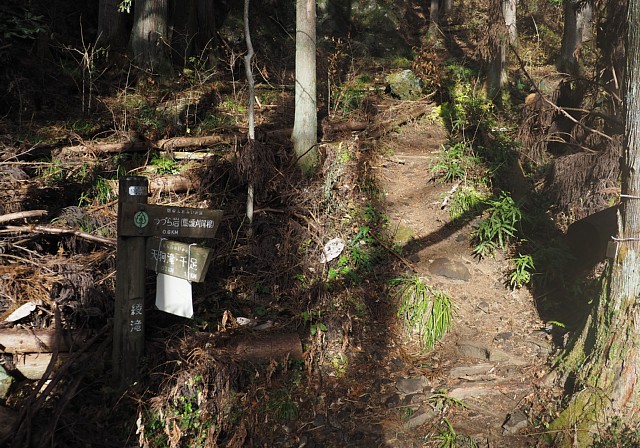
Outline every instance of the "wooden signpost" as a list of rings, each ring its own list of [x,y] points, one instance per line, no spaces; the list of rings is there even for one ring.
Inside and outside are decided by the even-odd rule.
[[[222,210],[215,210],[151,205],[147,204],[148,196],[148,179],[138,176],[128,176],[119,179],[118,228],[116,272],[116,299],[114,316],[113,355],[114,381],[122,386],[131,384],[138,379],[140,362],[144,355],[145,319],[144,299],[145,269],[191,281],[202,282],[210,264],[210,250],[197,245],[168,240],[167,238],[214,238],[222,215]]]

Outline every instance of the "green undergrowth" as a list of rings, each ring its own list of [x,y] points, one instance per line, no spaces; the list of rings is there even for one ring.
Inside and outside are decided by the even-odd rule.
[[[446,333],[450,330],[455,312],[455,306],[451,297],[446,293],[431,286],[418,276],[411,277],[401,277],[391,280],[392,300],[396,305],[398,317],[407,336],[417,335],[423,349],[428,350],[433,349],[436,343],[443,339]]]

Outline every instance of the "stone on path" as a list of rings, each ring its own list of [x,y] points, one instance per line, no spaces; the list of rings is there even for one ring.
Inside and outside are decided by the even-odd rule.
[[[528,427],[529,423],[526,414],[520,410],[513,413],[509,414],[506,419],[502,426],[503,434],[510,435],[514,435],[524,428]]]
[[[435,419],[437,415],[432,409],[421,407],[406,421],[404,425],[406,429],[411,429],[416,428],[430,421]]]
[[[464,264],[460,262],[451,260],[443,257],[434,260],[429,267],[429,271],[433,274],[455,280],[468,281],[470,280],[471,276],[470,272]]]
[[[421,376],[419,377],[407,378],[403,378],[399,379],[396,383],[396,387],[400,393],[407,395],[421,393],[424,389],[427,384],[427,380],[425,376]]]

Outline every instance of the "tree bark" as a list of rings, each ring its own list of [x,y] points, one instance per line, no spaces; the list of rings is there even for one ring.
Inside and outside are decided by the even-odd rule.
[[[430,0],[429,15],[430,20],[429,31],[429,40],[438,39],[439,31],[440,14],[439,5],[439,0]]]
[[[171,67],[167,54],[168,46],[168,27],[167,23],[168,9],[167,0],[135,0],[134,5],[134,23],[130,43],[135,63],[141,68],[163,76],[171,73]]]
[[[490,98],[497,99],[503,88],[507,82],[507,75],[505,70],[508,46],[515,45],[517,36],[516,25],[516,0],[491,0],[490,5],[490,15],[495,17],[495,21],[489,29],[489,58],[487,78],[487,93]]]
[[[635,427],[640,420],[640,391],[638,384],[640,377],[640,302],[640,225],[640,129],[635,125],[640,119],[640,94],[637,87],[640,82],[640,0],[630,0],[628,18],[625,93],[625,150],[623,166],[622,199],[619,218],[616,256],[611,262],[604,278],[602,290],[583,328],[571,342],[570,347],[564,354],[561,366],[567,374],[576,374],[576,390],[568,406],[550,427],[552,431],[559,430],[555,446],[572,446],[577,439],[579,446],[589,446],[595,434],[608,424],[614,416],[630,427]]]
[[[124,14],[118,11],[119,0],[99,0],[98,27],[98,41],[99,45],[103,45],[118,49],[122,49],[126,47],[127,37]]]
[[[565,0],[564,7],[564,26],[560,54],[557,66],[559,70],[578,75],[580,71],[579,55],[582,44],[591,38],[591,22],[593,14],[593,8],[590,2],[586,3],[578,0]]]
[[[316,74],[316,23],[315,0],[296,0],[296,62],[295,75],[296,79],[295,90],[295,114],[292,140],[295,152],[298,158],[298,164],[307,175],[315,171],[318,163],[317,132],[317,115]]]

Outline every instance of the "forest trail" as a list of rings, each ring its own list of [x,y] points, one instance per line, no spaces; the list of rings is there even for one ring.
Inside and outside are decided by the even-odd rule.
[[[420,446],[422,422],[432,420],[444,406],[449,406],[454,402],[441,399],[444,395],[463,403],[464,407],[455,404],[447,417],[457,434],[473,437],[480,447],[511,447],[534,446],[536,438],[524,435],[531,429],[529,417],[537,399],[552,382],[547,360],[553,349],[552,341],[537,313],[533,297],[527,289],[510,289],[506,282],[509,266],[504,254],[497,250],[495,256],[480,260],[472,254],[471,236],[481,216],[468,222],[452,223],[445,200],[453,186],[433,179],[433,165],[447,138],[446,129],[426,115],[405,125],[379,142],[385,155],[376,174],[385,194],[386,211],[396,243],[403,246],[402,255],[430,285],[449,294],[457,307],[451,333],[428,355],[419,355],[411,341],[395,340],[387,368],[392,380],[388,392],[387,402],[397,406],[406,406],[406,411],[394,426],[404,428],[386,439],[387,446]],[[465,446],[462,437],[455,446]]]

